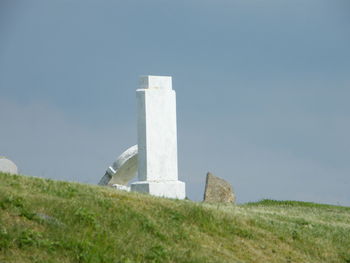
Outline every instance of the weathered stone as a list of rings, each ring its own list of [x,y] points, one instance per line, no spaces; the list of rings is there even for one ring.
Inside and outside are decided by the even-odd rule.
[[[0,155],[0,172],[14,174],[18,174],[18,169],[16,165],[10,160],[4,157],[1,157]]]
[[[223,203],[235,203],[235,197],[232,186],[229,183],[222,179],[213,175],[209,172],[207,173],[206,182],[204,196],[204,202]]]

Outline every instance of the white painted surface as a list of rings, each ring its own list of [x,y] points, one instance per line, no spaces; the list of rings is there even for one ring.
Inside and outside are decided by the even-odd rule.
[[[176,115],[176,102],[175,91],[171,89],[171,77],[159,77],[159,82],[155,76],[140,77],[142,83],[149,82],[151,87],[137,90],[138,116],[138,127],[139,163],[138,175],[140,181],[171,180],[178,180],[177,161],[177,138]],[[157,86],[153,83],[166,83],[167,86],[163,85]],[[142,79],[147,79],[143,82]]]
[[[10,160],[4,157],[0,157],[0,172],[14,174],[18,174],[18,169],[16,165]]]
[[[144,193],[148,193],[155,196],[180,199],[185,199],[186,196],[185,191],[185,183],[180,181],[160,181],[156,182],[152,181],[143,181],[139,182],[136,182],[131,185],[131,191],[135,191]]]
[[[175,92],[172,88],[172,82],[171,77],[163,76],[142,76],[140,79],[140,89],[137,90],[138,122],[138,174],[139,182],[131,184],[131,191],[147,192],[153,195],[174,198],[185,198],[185,183],[178,181],[177,154],[177,138],[176,115],[176,97]]]
[[[104,176],[100,179],[99,185],[114,185],[112,184],[121,185],[126,185],[133,179],[137,176],[137,160],[138,148],[136,144],[122,153],[113,164],[113,165],[108,168]]]
[[[112,184],[112,187],[118,190],[126,191],[128,192],[130,191],[130,187],[129,186],[116,184]]]
[[[147,75],[149,76],[141,76],[139,79],[140,90],[141,89],[163,89],[172,90],[172,78],[169,76],[153,76]]]

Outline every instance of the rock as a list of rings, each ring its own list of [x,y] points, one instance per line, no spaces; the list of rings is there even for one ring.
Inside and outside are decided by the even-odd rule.
[[[4,157],[1,157],[0,155],[0,172],[14,174],[18,174],[18,169],[16,165],[10,160]]]
[[[234,194],[232,186],[229,183],[222,179],[213,175],[209,172],[207,173],[206,182],[204,196],[204,202],[221,203],[235,203],[236,198]]]
[[[130,192],[130,187],[125,185],[114,184],[110,186],[112,186],[112,187],[118,190],[120,190]]]

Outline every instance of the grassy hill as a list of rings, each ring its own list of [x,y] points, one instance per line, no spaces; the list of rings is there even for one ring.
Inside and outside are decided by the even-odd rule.
[[[158,198],[140,194],[123,192],[103,187],[56,181],[29,177],[0,174],[0,263],[15,262],[75,262],[216,262],[296,262],[300,263],[305,262],[350,262],[350,208],[301,202],[265,200],[261,202],[235,206],[229,205],[206,204]]]

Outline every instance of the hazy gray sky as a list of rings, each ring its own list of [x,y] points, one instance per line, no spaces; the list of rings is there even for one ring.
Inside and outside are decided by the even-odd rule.
[[[173,86],[177,93],[179,166],[180,179],[186,182],[188,197],[201,201],[207,170],[227,180],[234,186],[239,202],[255,201],[263,198],[288,199],[350,205],[350,2],[346,0],[185,0],[114,1],[110,0],[0,0],[0,154],[10,158],[18,165],[22,174],[90,183],[97,183],[109,165],[129,146],[136,144],[136,101],[135,94],[139,75],[173,75]]]

